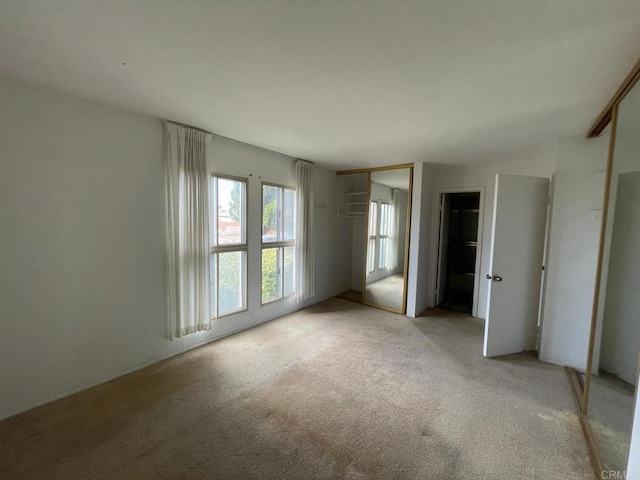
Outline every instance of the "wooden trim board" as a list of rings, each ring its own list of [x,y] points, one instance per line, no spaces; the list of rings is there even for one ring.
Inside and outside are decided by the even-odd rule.
[[[594,475],[597,480],[601,480],[602,478],[601,474],[603,469],[597,450],[593,436],[587,418],[582,412],[580,400],[583,393],[580,389],[581,384],[576,371],[569,367],[565,367],[565,371],[576,403],[578,417],[586,444],[589,457],[594,471]]]
[[[616,105],[623,99],[640,79],[640,57],[638,60],[616,91],[607,104],[604,109],[597,118],[587,133],[586,137],[591,138],[599,136],[602,132],[612,120],[614,107]]]
[[[343,170],[335,172],[338,175],[345,175],[361,173],[365,173],[379,171],[391,170],[398,169],[411,168],[415,167],[413,163],[408,163],[406,164],[402,164],[387,166],[374,167],[349,170]]]
[[[593,300],[587,362],[584,383],[584,390],[581,407],[581,414],[586,415],[588,411],[588,407],[589,393],[593,367],[593,357],[597,328],[601,286],[606,233],[608,216],[611,180],[615,147],[617,125],[618,103],[613,107],[613,121],[608,154],[603,202],[602,214],[596,271]]]

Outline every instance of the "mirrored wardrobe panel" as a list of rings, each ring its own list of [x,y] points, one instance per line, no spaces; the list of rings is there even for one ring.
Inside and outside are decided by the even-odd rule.
[[[338,216],[340,224],[338,241],[343,247],[336,253],[342,256],[336,259],[341,272],[340,297],[404,315],[406,308],[406,292],[413,168],[410,164],[340,172],[338,179],[342,201]]]
[[[588,421],[601,470],[623,472],[627,467],[640,359],[640,85],[636,86],[615,109],[612,127],[609,182],[606,195],[608,200],[601,265],[600,290],[596,305],[597,313],[593,327],[591,350],[591,371],[586,374],[582,409]]]
[[[412,183],[412,168],[403,168],[390,170],[374,171],[370,173],[367,230],[364,299],[365,304],[379,307],[404,314],[406,301],[406,265],[408,241],[410,200]]]

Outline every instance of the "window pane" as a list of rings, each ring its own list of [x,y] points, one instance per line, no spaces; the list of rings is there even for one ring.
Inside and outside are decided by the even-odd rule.
[[[278,217],[279,206],[278,203],[278,187],[267,185],[263,185],[262,234],[262,242],[273,242],[279,240]]]
[[[216,268],[217,254],[211,254],[210,257],[210,303],[211,317],[217,317],[216,307],[217,303],[217,276],[216,274],[217,270]]]
[[[282,297],[282,290],[280,270],[281,263],[281,248],[266,248],[262,250],[262,303],[266,303],[273,300],[278,299]]]
[[[369,236],[375,236],[377,233],[377,208],[378,204],[377,201],[370,202],[369,217]]]
[[[218,254],[219,293],[219,308],[218,317],[237,310],[241,310],[245,308],[245,297],[244,292],[246,283],[245,280],[245,262],[246,252],[238,251],[233,252],[222,252]]]
[[[284,221],[284,240],[289,241],[295,238],[294,223],[295,215],[294,217],[295,203],[295,191],[291,189],[284,189],[284,209],[283,213]]]
[[[389,238],[380,238],[379,262],[378,267],[380,269],[387,268],[387,263],[389,244]]]
[[[384,202],[381,206],[380,231],[380,235],[391,235],[392,219],[391,209],[391,205]]]
[[[388,235],[387,230],[387,214],[388,210],[387,209],[388,205],[384,203],[381,204],[380,221],[380,234],[383,235]]]
[[[294,293],[295,289],[294,284],[294,263],[295,247],[284,247],[284,283],[283,288],[284,292],[284,296],[286,296]]]
[[[370,238],[368,242],[367,257],[367,271],[370,273],[375,270],[375,245],[376,243],[375,238]]]
[[[217,195],[217,221],[218,245],[245,244],[245,207],[246,203],[245,188],[245,182],[241,181],[223,178],[218,178]]]

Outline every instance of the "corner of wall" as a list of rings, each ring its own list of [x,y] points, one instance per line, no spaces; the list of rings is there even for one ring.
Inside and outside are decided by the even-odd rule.
[[[406,315],[414,318],[428,307],[428,289],[430,265],[430,256],[429,252],[431,225],[431,180],[429,166],[424,162],[419,162],[414,165],[413,190],[411,212],[411,231],[410,235],[407,303]]]

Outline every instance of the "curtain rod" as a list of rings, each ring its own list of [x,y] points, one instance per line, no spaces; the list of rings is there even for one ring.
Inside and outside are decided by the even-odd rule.
[[[304,159],[298,158],[295,159],[298,161],[300,161],[311,164],[312,165],[314,165],[314,162]]]
[[[201,128],[196,127],[182,123],[169,120],[166,120],[167,122],[172,123],[179,126],[196,130],[209,134],[214,135],[213,133],[208,131]]]

